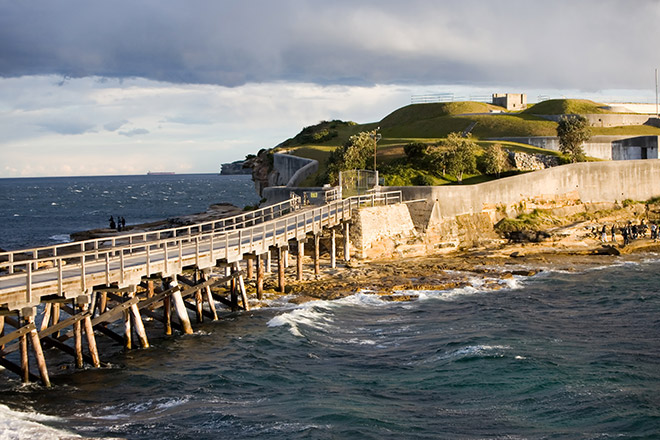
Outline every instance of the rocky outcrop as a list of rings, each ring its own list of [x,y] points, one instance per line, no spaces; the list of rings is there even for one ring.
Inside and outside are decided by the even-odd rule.
[[[241,160],[230,163],[225,163],[221,165],[221,170],[220,175],[244,175],[251,174],[252,170],[244,166],[245,162],[244,160]]]
[[[225,203],[211,205],[207,211],[199,213],[170,218],[149,223],[126,225],[124,229],[120,232],[113,229],[106,228],[102,228],[71,233],[70,237],[72,241],[80,241],[135,233],[167,229],[191,225],[219,219],[227,217],[237,216],[243,213],[243,210],[233,205]]]
[[[263,189],[272,185],[270,182],[270,176],[273,170],[273,154],[271,150],[261,149],[257,155],[250,158],[245,161],[244,166],[251,170],[252,178],[257,192],[261,197],[263,194]]]
[[[539,154],[528,154],[528,153],[509,151],[509,160],[513,168],[523,171],[533,171],[553,167],[559,165],[558,157]]]

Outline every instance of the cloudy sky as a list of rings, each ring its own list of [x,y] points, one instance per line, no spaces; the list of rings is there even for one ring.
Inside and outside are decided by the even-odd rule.
[[[0,177],[64,175],[139,174],[151,171],[217,172],[221,163],[236,160],[295,135],[303,127],[330,118],[372,123],[410,102],[411,94],[450,93],[466,98],[499,92],[526,93],[531,103],[540,95],[555,97],[587,97],[599,100],[655,101],[654,69],[660,66],[659,37],[660,1],[656,0],[414,0],[400,1],[322,0],[112,0],[0,0]]]

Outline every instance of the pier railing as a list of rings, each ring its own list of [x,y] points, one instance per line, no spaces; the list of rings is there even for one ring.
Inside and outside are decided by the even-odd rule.
[[[102,248],[116,248],[125,245],[142,245],[147,242],[158,241],[164,238],[198,235],[207,232],[214,232],[244,228],[275,219],[291,213],[300,208],[300,197],[294,195],[289,200],[235,216],[177,227],[117,235],[35,248],[17,250],[4,252],[0,252],[0,271],[5,270],[10,274],[14,272],[16,267],[24,266],[28,260],[35,263],[33,269],[38,269],[40,262],[52,260],[56,257],[63,256],[69,258],[76,255],[92,253],[97,255]]]
[[[290,201],[262,209],[261,221],[251,218],[227,222],[216,221],[197,224],[186,227],[111,238],[111,245],[107,246],[108,239],[71,243],[67,247],[56,246],[3,253],[11,255],[22,254],[27,259],[4,261],[0,267],[11,269],[0,275],[0,305],[12,309],[37,305],[43,296],[52,295],[62,296],[66,290],[68,297],[83,293],[95,285],[125,284],[131,279],[158,273],[168,274],[179,273],[183,267],[194,265],[201,268],[213,266],[218,259],[233,262],[241,260],[245,254],[266,252],[270,246],[281,246],[293,239],[303,239],[308,232],[319,233],[326,227],[331,227],[349,219],[353,210],[360,207],[395,204],[402,201],[401,191],[356,196],[332,202],[325,205],[283,213],[290,209]],[[206,230],[204,225],[216,225]],[[60,252],[61,248],[67,248],[67,253]]]

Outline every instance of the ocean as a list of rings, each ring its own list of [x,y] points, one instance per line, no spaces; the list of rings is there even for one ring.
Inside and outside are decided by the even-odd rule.
[[[631,260],[622,257],[602,267],[566,272],[547,267],[535,276],[500,280],[501,290],[484,289],[482,278],[475,278],[470,286],[438,291],[419,291],[419,300],[392,303],[364,290],[336,301],[315,301],[296,306],[281,298],[260,309],[223,315],[222,320],[195,326],[195,335],[151,338],[152,348],[124,351],[104,338],[96,338],[113,352],[107,368],[76,371],[65,356],[49,365],[54,386],[47,390],[36,384],[22,385],[12,373],[0,372],[0,438],[211,439],[658,439],[660,434],[660,255],[646,254]]]
[[[18,178],[0,179],[0,249],[10,250],[68,242],[70,233],[107,227],[110,216],[126,218],[127,225],[151,222],[178,216],[203,212],[213,203],[229,203],[241,208],[259,203],[259,199],[250,176],[242,175],[191,174],[187,175],[151,175],[35,178]]]

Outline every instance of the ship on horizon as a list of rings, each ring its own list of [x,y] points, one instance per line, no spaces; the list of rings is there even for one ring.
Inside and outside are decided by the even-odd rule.
[[[147,175],[175,175],[175,172],[171,171],[155,171],[157,172],[148,171]]]

